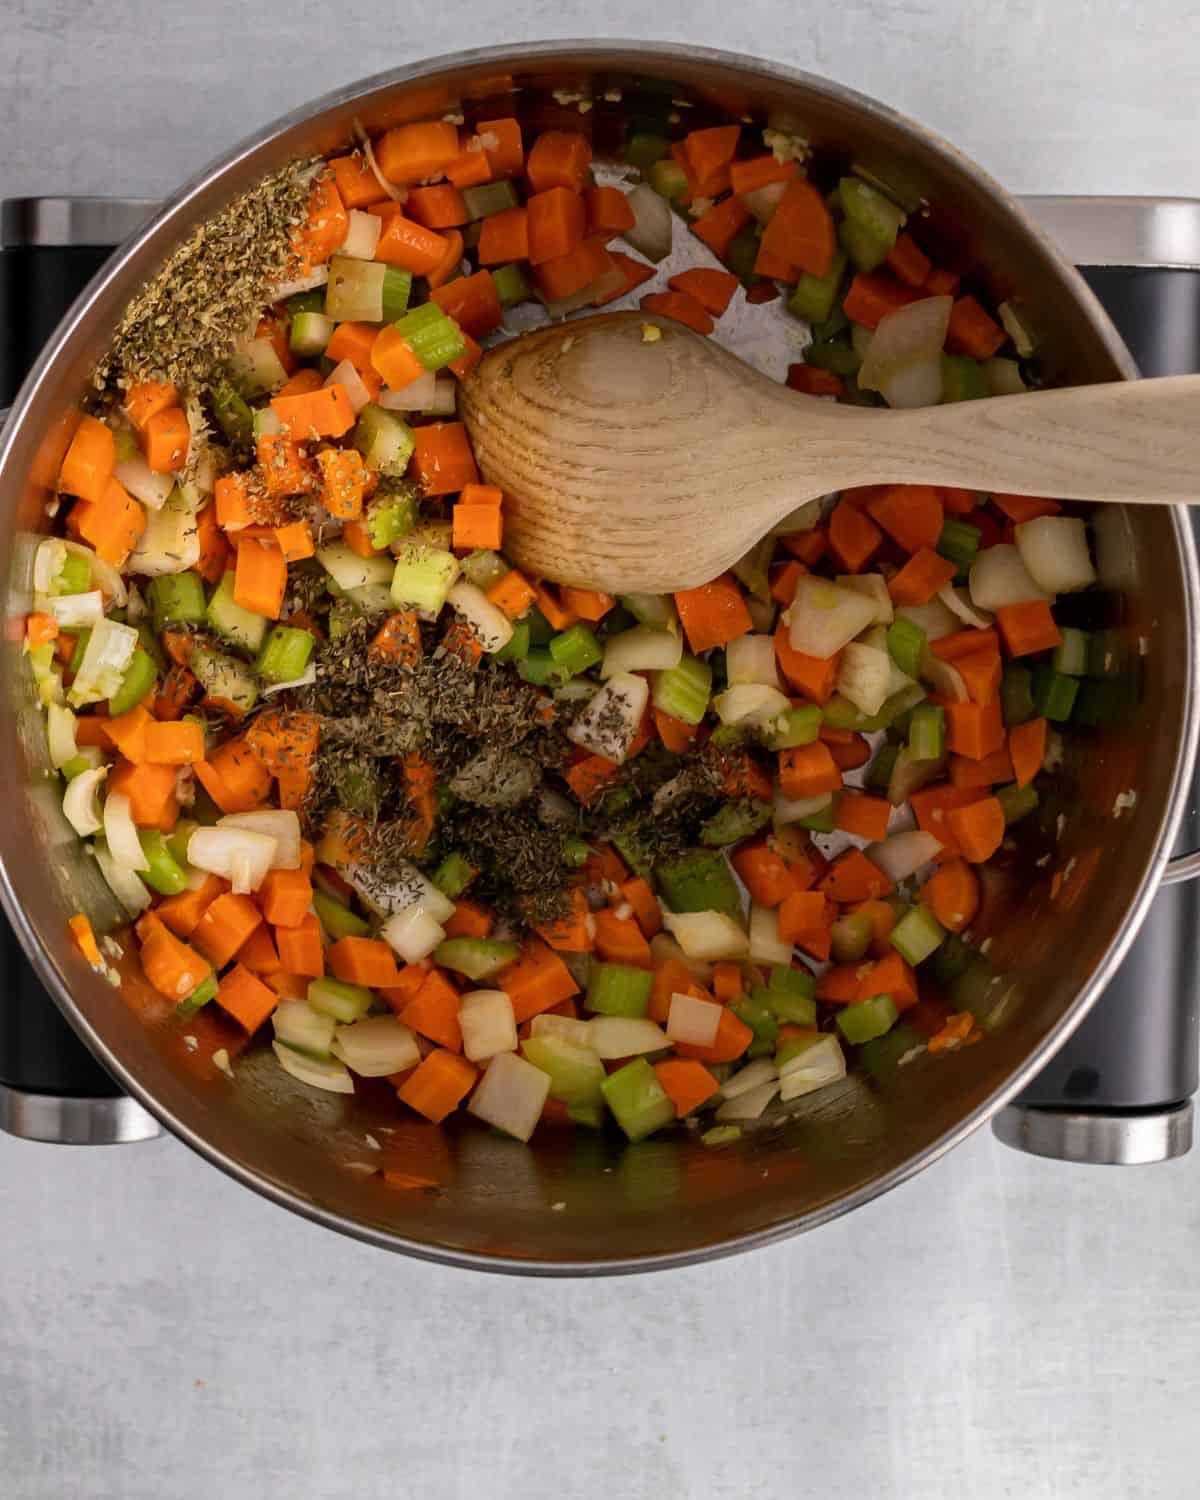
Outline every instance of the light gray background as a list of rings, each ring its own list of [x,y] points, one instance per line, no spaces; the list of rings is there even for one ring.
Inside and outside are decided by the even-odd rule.
[[[9,1500],[231,1500],[395,1496],[445,1500],[773,1500],[819,1494],[826,1500],[1167,1500],[1196,1494],[1200,1343],[1195,1314],[1200,1158],[1146,1170],[1080,1170],[1018,1157],[982,1134],[899,1193],[799,1242],[690,1271],[606,1282],[542,1283],[473,1276],[391,1258],[310,1227],[237,1188],[175,1143],[78,1152],[0,1141],[0,1492]],[[314,94],[415,56],[502,40],[591,34],[659,37],[755,51],[853,83],[942,130],[1017,191],[1200,194],[1195,122],[1199,7],[1181,0],[1096,5],[1094,0],[841,0],[820,4],[513,0],[407,7],[352,0],[108,0],[0,0],[0,195],[57,192],[160,194],[251,129]]]

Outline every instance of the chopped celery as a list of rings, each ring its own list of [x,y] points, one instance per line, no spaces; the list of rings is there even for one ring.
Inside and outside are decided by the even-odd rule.
[[[358,321],[377,324],[383,321],[383,286],[387,268],[382,262],[368,261],[346,256],[334,255],[329,262],[329,278],[326,284],[324,314],[335,321]]]
[[[432,620],[437,618],[460,571],[459,564],[453,553],[436,548],[416,545],[405,545],[397,557],[390,587],[392,601],[396,607],[414,609],[423,618]]]
[[[766,748],[773,751],[799,747],[812,743],[818,738],[822,719],[821,707],[809,704],[790,708],[762,726],[760,730],[762,741]]]
[[[531,646],[547,646],[554,634],[554,630],[538,607],[533,605],[524,617],[529,627]]]
[[[313,907],[323,927],[335,941],[348,936],[359,937],[366,936],[369,930],[368,923],[318,887],[313,894]]]
[[[873,928],[870,916],[862,912],[855,913],[851,912],[834,919],[831,931],[831,955],[837,963],[857,962],[867,954],[873,935]]]
[[[843,177],[838,184],[838,197],[845,215],[844,228],[851,232],[841,240],[861,270],[873,270],[884,262],[894,247],[899,230],[907,218],[902,209],[883,194],[857,177]]]
[[[568,1105],[597,1106],[603,1101],[602,1087],[606,1074],[603,1062],[589,1047],[581,1046],[564,1037],[548,1034],[528,1038],[520,1046],[525,1059],[550,1076],[550,1096]]]
[[[945,404],[988,397],[990,393],[982,367],[977,361],[965,356],[942,354],[942,399]]]
[[[103,752],[96,746],[86,746],[79,749],[75,755],[62,764],[59,768],[64,778],[69,782],[79,775],[96,768],[103,763]]]
[[[777,1015],[757,997],[770,993],[761,987],[755,987],[749,996],[730,1002],[729,1008],[745,1025],[749,1026],[754,1035],[746,1055],[751,1058],[773,1054],[778,1037],[780,1024]]]
[[[382,321],[394,323],[405,314],[408,309],[412,284],[412,272],[389,264],[384,274],[381,294],[382,302]]]
[[[478,874],[478,870],[458,852],[451,852],[445,856],[431,877],[433,883],[441,893],[451,900],[457,900],[466,890]]]
[[[648,131],[635,131],[630,136],[624,150],[624,159],[627,164],[643,172],[669,155],[670,141],[664,136]]]
[[[1032,693],[1032,674],[1029,668],[1020,663],[1009,663],[1004,668],[1001,685],[1002,718],[1005,725],[1020,724],[1034,716],[1035,711]]]
[[[960,571],[968,570],[974,562],[982,537],[980,529],[952,516],[945,518],[937,547],[938,553],[956,565]],[[915,671],[908,674],[916,676]]]
[[[909,730],[909,745],[914,757],[919,760],[938,760],[945,752],[945,714],[942,706],[923,703],[912,708]]]
[[[530,647],[523,657],[517,659],[518,675],[530,685],[559,687],[564,686],[570,679],[569,671],[557,663],[546,647]],[[502,653],[497,653],[498,658],[503,659]]]
[[[1039,794],[1033,786],[1020,787],[1015,782],[997,789],[995,795],[1001,806],[1007,826],[1026,816],[1037,808],[1039,801]]]
[[[78,674],[86,652],[91,635],[91,627],[83,627],[76,636],[73,652],[67,669],[73,674]]]
[[[299,314],[309,312],[323,312],[325,297],[324,285],[302,292],[296,293],[286,301],[284,305],[289,317],[294,317]]]
[[[580,868],[586,863],[592,851],[590,845],[580,836],[572,835],[565,840],[562,849],[562,860],[565,865],[574,868]]]
[[[1089,633],[1073,627],[1062,627],[1060,633],[1063,639],[1052,655],[1052,665],[1055,671],[1071,676],[1083,676],[1088,668],[1090,645]]]
[[[435,371],[460,358],[466,351],[466,344],[462,331],[437,303],[427,302],[413,309],[393,324],[426,370]]]
[[[1033,706],[1039,715],[1055,722],[1063,722],[1070,719],[1079,687],[1079,679],[1056,671],[1052,666],[1042,664],[1034,669],[1031,690]]]
[[[240,342],[227,361],[226,369],[231,386],[245,402],[270,394],[279,389],[287,381],[287,373],[270,339],[263,337],[251,337]]]
[[[839,1030],[846,1041],[856,1044],[862,1044],[886,1033],[896,1021],[898,1013],[890,994],[880,994],[863,1001],[843,1006],[837,1011],[836,1022]]]
[[[890,935],[890,943],[910,965],[916,966],[933,953],[945,939],[947,933],[926,906],[911,907],[896,923]]]
[[[472,186],[464,189],[462,195],[469,220],[474,221],[520,206],[516,189],[511,181],[503,180]]]
[[[641,1140],[675,1119],[674,1107],[650,1063],[643,1057],[638,1057],[604,1079],[600,1086],[604,1099],[622,1129],[631,1141]]]
[[[787,302],[788,310],[796,317],[813,324],[824,323],[830,318],[847,263],[845,252],[836,251],[829,272],[824,276],[818,277],[808,273],[801,274]]]
[[[735,878],[723,856],[707,849],[693,849],[654,864],[654,878],[669,909],[676,913],[717,911],[739,919],[742,914],[742,900]]]
[[[732,1144],[741,1138],[743,1133],[741,1127],[734,1123],[715,1126],[704,1132],[701,1138],[702,1144],[708,1148],[717,1148]]]
[[[862,361],[848,339],[838,337],[809,344],[803,351],[803,357],[806,363],[827,370],[844,378],[849,378],[855,375]]]
[[[258,655],[256,666],[259,675],[269,682],[276,683],[293,682],[304,674],[315,645],[315,639],[310,631],[276,624],[270,630]]]
[[[926,644],[926,633],[919,625],[904,616],[898,616],[886,630],[887,650],[898,668],[907,675],[914,678],[918,677],[921,656]]]
[[[367,507],[365,519],[372,546],[381,551],[411,532],[416,523],[418,512],[418,501],[414,493],[383,493],[374,497]]]
[[[77,553],[68,552],[64,557],[61,568],[54,582],[53,592],[58,595],[69,595],[89,592],[91,585],[91,568],[87,558]]]
[[[811,972],[805,969],[783,964],[775,964],[771,967],[768,979],[768,988],[774,992],[781,992],[811,998],[815,995],[815,979]]]
[[[187,851],[191,835],[201,824],[193,818],[180,818],[166,840],[168,850],[177,863],[185,866],[188,862]]]
[[[502,306],[507,308],[528,300],[533,294],[520,265],[514,263],[493,268],[492,273],[493,283]]]
[[[252,672],[244,662],[230,656],[201,647],[197,647],[193,650],[189,665],[204,690],[207,697],[228,702],[244,713],[253,707],[258,698],[258,686]]]
[[[564,669],[572,676],[579,675],[600,662],[604,653],[592,630],[585,623],[577,623],[554,637],[549,644],[549,652],[556,665]]]
[[[825,807],[807,816],[795,820],[795,826],[812,832],[831,833],[836,829],[836,800],[832,795]]]
[[[148,867],[141,872],[142,878],[154,891],[167,896],[178,894],[187,888],[188,874],[173,855],[162,832],[156,830],[144,829],[139,831],[139,842]]]
[[[651,970],[618,963],[600,963],[593,966],[585,1002],[587,1009],[603,1015],[630,1017],[645,1017],[653,987],[654,976]]]
[[[508,563],[496,552],[485,549],[479,549],[468,554],[462,561],[462,572],[470,582],[485,592],[493,586],[510,571]]]
[[[654,707],[686,724],[697,725],[702,721],[708,706],[712,684],[712,668],[706,663],[685,653],[677,667],[654,672],[652,698]]]
[[[688,194],[687,176],[681,165],[669,157],[653,163],[649,169],[648,180],[653,189],[661,196],[666,198],[675,206],[681,206],[683,198]]]
[[[754,986],[750,992],[750,1000],[770,1013],[779,1021],[806,1026],[815,1026],[817,1015],[813,981],[809,975],[810,983],[808,994],[793,988]]]
[[[266,635],[267,623],[264,617],[243,608],[234,600],[235,572],[231,569],[224,574],[210,600],[206,611],[208,622],[215,632],[228,643],[250,652],[258,652]]]
[[[765,602],[770,602],[770,585],[768,569],[775,550],[775,538],[773,534],[769,534],[757,543],[743,557],[733,564],[731,570],[748,594]]]
[[[163,650],[158,636],[150,620],[143,618],[137,625],[140,647],[153,661],[158,672],[163,674],[168,668],[168,660]]]
[[[631,614],[638,623],[660,630],[678,631],[678,617],[673,598],[668,595],[639,593],[620,596],[621,605]]]
[[[191,993],[178,1003],[175,1009],[176,1018],[184,1019],[193,1015],[205,1005],[215,998],[218,990],[218,983],[215,973],[210,972],[206,977]]]
[[[385,476],[402,477],[415,447],[415,438],[411,429],[399,416],[370,402],[361,411],[351,437],[352,446],[358,450],[368,465]]]
[[[356,1021],[366,1015],[372,1004],[373,998],[371,989],[325,977],[311,980],[306,993],[308,1002],[316,1011],[345,1023]]]
[[[334,330],[334,321],[321,312],[314,311],[300,313],[292,317],[289,332],[289,345],[294,354],[311,359],[323,352]]]
[[[742,800],[724,804],[701,825],[700,837],[705,846],[724,847],[741,841],[759,831],[771,820],[772,808],[770,803]]]
[[[880,745],[864,776],[864,786],[867,790],[880,794],[886,793],[901,747],[896,741],[889,739]]]
[[[68,695],[69,706],[76,708],[84,704],[111,697],[120,691],[129,664],[138,645],[138,633],[134,628],[105,617],[88,630],[87,642]],[[43,649],[46,653],[46,663],[40,674],[46,678],[53,658],[53,647],[48,645]],[[33,651],[28,656],[37,676],[39,669]]]
[[[474,981],[491,978],[515,960],[521,951],[517,943],[497,939],[470,937],[457,937],[442,941],[434,951],[433,956],[435,962]]]
[[[206,606],[203,581],[199,573],[190,570],[179,573],[159,575],[150,580],[146,592],[155,627],[159,632],[170,625],[202,623],[206,617]]]
[[[157,674],[155,664],[147,652],[138,647],[134,652],[127,667],[119,689],[108,700],[109,715],[114,718],[136,707],[153,689]]]
[[[525,619],[513,622],[513,633],[506,645],[492,655],[495,661],[523,661],[530,651],[530,623]]]

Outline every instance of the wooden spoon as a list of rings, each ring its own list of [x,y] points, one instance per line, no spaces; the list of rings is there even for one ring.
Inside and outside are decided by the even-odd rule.
[[[532,332],[487,352],[463,387],[461,407],[484,478],[505,491],[505,552],[532,576],[616,593],[665,592],[698,585],[720,574],[804,501],[844,488],[875,483],[923,483],[1093,501],[1190,504],[1200,499],[1200,376],[1192,375],[1068,388],[911,410],[851,407],[796,393],[758,373],[710,340],[669,319],[631,312],[600,315]]]

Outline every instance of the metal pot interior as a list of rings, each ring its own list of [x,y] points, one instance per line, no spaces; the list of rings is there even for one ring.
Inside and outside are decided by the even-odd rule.
[[[860,1067],[843,1086],[814,1095],[785,1127],[715,1152],[680,1137],[627,1146],[605,1133],[543,1131],[529,1148],[472,1127],[447,1133],[397,1113],[385,1085],[347,1100],[311,1092],[290,1080],[261,1048],[233,1056],[234,1083],[208,1061],[213,1042],[237,1043],[207,1011],[185,1027],[167,1019],[167,1006],[133,975],[118,992],[84,966],[67,939],[66,918],[81,906],[111,926],[116,912],[96,870],[79,855],[48,777],[40,715],[32,708],[15,625],[3,654],[4,689],[16,710],[0,722],[0,776],[10,788],[0,828],[6,904],[24,944],[73,1023],[113,1071],[178,1134],[249,1185],[325,1223],[394,1249],[498,1270],[603,1271],[671,1264],[772,1239],[853,1207],[912,1172],[975,1125],[1024,1082],[1084,1013],[1131,938],[1152,892],[1181,805],[1180,788],[1192,754],[1192,560],[1190,538],[1167,509],[1135,508],[1095,519],[1103,589],[1080,603],[1079,625],[1110,628],[1117,663],[1112,724],[1068,735],[1064,763],[1039,813],[1018,826],[1015,850],[987,885],[986,955],[960,980],[954,1003],[976,1010],[986,1038],[952,1056],[905,1058],[909,1048],[887,1037],[860,1051]],[[719,117],[785,120],[811,140],[820,160],[861,163],[921,201],[942,262],[997,299],[1017,297],[1041,333],[1049,383],[1086,383],[1130,376],[1132,362],[1092,295],[997,186],[949,147],[881,106],[821,80],[726,55],[637,44],[559,44],[468,55],[381,77],[286,121],[191,185],[83,296],[24,389],[0,455],[9,625],[27,608],[30,560],[62,452],[61,417],[75,400],[123,305],[194,223],[286,158],[344,145],[355,119],[371,130],[463,107],[469,120],[515,105],[528,131],[560,122],[592,132],[598,157],[616,151],[631,125],[685,130]],[[380,1164],[438,1184],[428,1191],[384,1186]],[[1128,791],[1137,791],[1136,809],[1119,813]]]

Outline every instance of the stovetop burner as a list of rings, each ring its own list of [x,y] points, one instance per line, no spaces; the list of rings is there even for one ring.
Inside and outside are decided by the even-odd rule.
[[[998,1115],[994,1127],[1000,1140],[1026,1151],[1077,1161],[1127,1163],[1184,1155],[1192,1140],[1192,1095],[1197,1091],[1200,1024],[1192,957],[1200,910],[1198,883],[1164,885],[1122,967],[1088,1017],[1030,1087]],[[1025,206],[1082,269],[1147,376],[1200,371],[1200,201],[1121,198],[1029,198]],[[0,1128],[29,1138],[82,1143],[140,1139],[157,1132],[156,1121],[123,1093],[81,1044],[39,984],[7,922],[0,916]],[[0,203],[0,409],[7,404],[63,313],[116,246],[142,224],[157,205],[143,200],[40,198]],[[1200,781],[1195,782],[1176,853],[1200,847]]]

